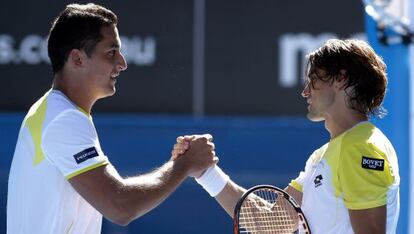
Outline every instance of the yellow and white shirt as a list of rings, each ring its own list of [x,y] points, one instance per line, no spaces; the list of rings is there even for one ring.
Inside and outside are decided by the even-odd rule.
[[[399,187],[400,181],[397,157],[393,146],[383,133],[370,122],[363,122],[336,137],[313,153],[306,163],[305,170],[300,173],[298,177],[289,184],[303,194],[302,209],[309,223],[312,233],[320,234],[335,233],[341,234],[353,232],[349,217],[348,210],[357,210],[373,208],[386,205],[387,211],[386,229],[388,234],[395,233],[399,214]]]
[[[84,172],[109,163],[107,158],[102,152],[97,134],[91,117],[74,104],[62,93],[56,90],[52,90],[48,92],[31,107],[21,126],[9,175],[7,209],[7,233],[12,234],[32,233],[33,234],[101,233],[102,215],[96,210],[73,189],[68,180],[73,177]]]

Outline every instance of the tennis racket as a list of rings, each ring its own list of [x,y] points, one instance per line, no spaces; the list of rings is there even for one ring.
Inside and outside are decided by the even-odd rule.
[[[234,234],[248,233],[267,234],[283,233],[284,234],[298,233],[311,234],[306,218],[299,206],[291,196],[282,189],[268,185],[258,185],[245,192],[236,205],[234,215]]]

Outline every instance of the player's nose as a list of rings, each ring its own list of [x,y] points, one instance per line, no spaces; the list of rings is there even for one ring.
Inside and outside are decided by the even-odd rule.
[[[127,69],[127,63],[123,54],[121,53],[119,53],[119,60],[117,66],[118,71],[123,71]]]

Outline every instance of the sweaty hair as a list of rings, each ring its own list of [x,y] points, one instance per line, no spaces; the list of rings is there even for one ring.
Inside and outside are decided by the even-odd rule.
[[[58,73],[63,67],[68,58],[69,54],[72,49],[76,49],[83,50],[90,57],[95,48],[96,44],[102,40],[101,29],[104,26],[117,25],[117,16],[111,11],[101,6],[91,3],[83,5],[77,4],[69,4],[58,16],[54,21],[50,30],[48,38],[48,52],[54,74]]]
[[[312,86],[314,79],[319,79],[325,82],[333,82],[340,77],[340,71],[344,69],[347,80],[343,88],[348,96],[348,106],[353,109],[367,116],[376,116],[381,117],[386,114],[386,110],[382,106],[383,98],[384,100],[387,84],[386,64],[383,61],[365,41],[351,39],[345,40],[333,39],[327,41],[322,47],[313,52],[308,55],[307,72],[307,76],[310,80]],[[315,69],[322,69],[328,74],[324,77],[318,77]]]

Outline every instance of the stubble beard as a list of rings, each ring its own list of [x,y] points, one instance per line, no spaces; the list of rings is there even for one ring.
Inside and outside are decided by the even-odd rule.
[[[310,121],[315,122],[319,122],[324,120],[324,119],[319,112],[318,112],[314,110],[313,110],[311,106],[309,106],[308,109],[307,117]]]

